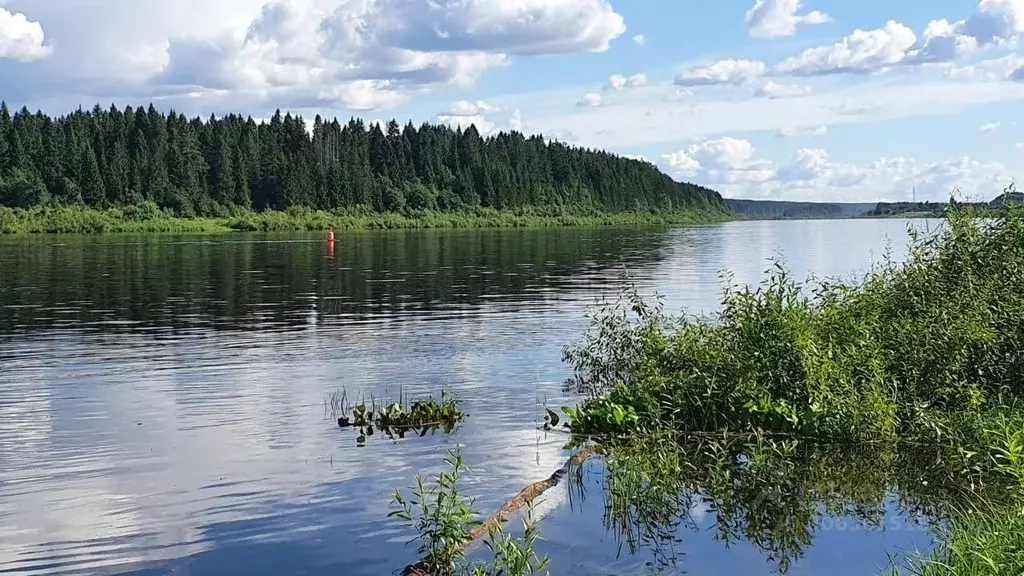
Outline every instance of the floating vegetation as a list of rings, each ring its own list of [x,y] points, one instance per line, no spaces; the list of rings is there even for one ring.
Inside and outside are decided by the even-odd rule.
[[[378,430],[389,438],[403,438],[410,432],[420,436],[440,430],[450,434],[460,422],[468,415],[462,411],[459,399],[450,392],[442,391],[439,400],[430,397],[422,399],[410,400],[401,389],[397,400],[370,396],[369,403],[362,398],[353,405],[349,405],[347,390],[341,389],[325,398],[325,413],[336,420],[340,428],[354,428],[360,432],[356,442],[361,445]]]

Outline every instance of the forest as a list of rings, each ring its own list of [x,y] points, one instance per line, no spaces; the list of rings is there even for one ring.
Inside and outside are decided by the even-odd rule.
[[[276,112],[268,122],[232,114],[223,117],[189,118],[173,111],[162,113],[153,106],[79,110],[56,118],[24,108],[12,114],[5,103],[0,108],[0,207],[68,206],[104,209],[152,203],[181,217],[227,217],[240,212],[278,210],[299,207],[322,210],[357,208],[379,212],[454,211],[479,208],[503,210],[542,206],[572,207],[605,212],[726,211],[719,193],[697,185],[676,182],[649,163],[516,132],[482,136],[473,125],[464,129],[428,123],[399,125],[394,119],[384,126],[353,118],[346,123],[315,117],[311,130],[302,117]]]
[[[863,215],[874,209],[876,204],[852,203],[796,202],[768,200],[724,199],[726,206],[739,217],[744,218],[764,220],[769,219],[816,219],[851,218]]]
[[[1008,204],[1021,204],[1024,200],[1024,193],[1018,192],[1012,184],[1008,189],[989,202],[963,202],[952,199],[948,202],[881,202],[865,215],[871,217],[931,217],[942,218],[949,208],[969,208],[979,215],[986,215],[992,212],[1002,211]]]

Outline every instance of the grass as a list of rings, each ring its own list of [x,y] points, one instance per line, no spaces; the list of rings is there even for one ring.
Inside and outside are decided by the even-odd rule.
[[[296,206],[284,211],[269,211],[257,212],[241,209],[215,217],[184,218],[151,202],[145,202],[136,206],[102,209],[79,207],[40,207],[27,209],[0,207],[0,234],[61,233],[129,233],[152,232],[207,233],[238,231],[321,231],[330,227],[339,230],[412,229],[441,228],[511,228],[534,227],[675,225],[695,224],[728,220],[729,212],[697,211],[653,212],[604,212],[588,208],[559,206],[527,207],[505,210],[478,208],[457,212],[421,211],[410,210],[402,213],[380,213],[361,207],[332,211],[313,210]]]
[[[981,501],[980,505],[966,507],[955,514],[940,533],[937,549],[929,553],[909,555],[902,563],[894,562],[889,574],[908,574],[912,576],[1017,576],[1024,573],[1024,419],[1009,419],[1001,415],[973,429],[980,430],[981,438],[977,439],[972,450],[961,445],[957,449],[971,470],[986,469],[1008,481],[1003,491],[1007,501],[998,505]],[[983,462],[975,462],[979,455]]]
[[[1024,573],[1024,512],[1012,509],[1004,509],[988,513],[974,511],[958,517],[943,531],[938,549],[929,554],[917,554],[898,562],[893,562],[889,574],[895,576],[902,574],[914,576],[1018,576]]]

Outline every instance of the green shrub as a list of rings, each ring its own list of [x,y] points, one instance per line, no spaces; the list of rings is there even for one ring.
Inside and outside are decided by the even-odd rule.
[[[709,318],[666,317],[659,301],[647,304],[629,286],[618,302],[597,309],[583,342],[566,347],[564,357],[574,368],[573,386],[589,395],[572,425],[577,432],[611,434],[632,430],[667,428],[682,430],[761,429],[817,436],[862,439],[916,433],[929,415],[940,418],[964,412],[998,409],[1024,396],[1024,220],[1019,209],[1012,207],[995,219],[981,220],[964,211],[952,211],[942,229],[928,234],[913,234],[908,261],[898,264],[889,260],[869,272],[858,284],[824,280],[806,286],[794,281],[779,263],[760,286],[726,286],[720,312]],[[614,415],[631,411],[636,414],[625,424]]]

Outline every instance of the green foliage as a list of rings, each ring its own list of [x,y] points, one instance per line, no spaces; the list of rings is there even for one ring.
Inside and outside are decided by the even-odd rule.
[[[984,454],[982,466],[972,466],[972,470],[987,468],[991,474],[1000,475],[1007,484],[1003,490],[1009,501],[997,506],[985,502],[958,510],[940,527],[937,547],[931,553],[910,555],[899,562],[892,562],[890,575],[935,576],[941,575],[964,576],[1016,576],[1024,573],[1024,426],[1024,419],[1018,415],[1014,421],[1001,416],[982,428],[982,434],[989,445],[960,450],[967,455]]]
[[[583,342],[565,348],[564,358],[574,366],[573,386],[591,396],[572,419],[573,431],[586,434],[617,434],[639,429],[714,430],[764,430],[842,439],[875,439],[897,435],[933,438],[954,415],[1003,409],[1024,395],[1024,252],[1024,220],[1019,209],[1012,207],[994,219],[980,220],[965,211],[951,210],[943,228],[923,235],[913,231],[909,259],[902,265],[887,260],[855,284],[827,280],[805,286],[791,279],[783,265],[775,264],[762,286],[726,287],[720,311],[712,318],[670,318],[663,314],[660,302],[647,303],[629,286],[618,303],[598,309]]]
[[[1015,186],[1012,182],[1000,195],[988,202],[961,202],[951,199],[949,203],[933,202],[897,202],[893,203],[881,202],[863,215],[870,217],[926,217],[941,218],[945,216],[950,209],[961,210],[968,208],[976,215],[988,215],[1002,211],[1009,205],[1015,204],[1020,205],[1024,200],[1024,194],[1016,190]]]
[[[411,400],[401,390],[397,399],[371,397],[369,404],[362,398],[352,406],[349,405],[347,392],[343,389],[333,393],[324,400],[325,413],[336,419],[340,427],[356,429],[360,432],[356,442],[360,445],[366,442],[366,437],[374,434],[375,428],[391,438],[404,438],[407,432],[414,432],[421,436],[440,429],[449,434],[467,415],[461,410],[459,399],[451,393],[442,391],[440,399],[428,398]]]
[[[652,164],[509,131],[482,138],[476,128],[454,129],[444,125],[399,126],[394,120],[383,127],[352,118],[347,123],[315,117],[310,134],[304,118],[276,112],[269,121],[260,123],[238,115],[191,119],[175,112],[161,113],[152,106],[82,110],[56,118],[22,108],[13,115],[0,103],[0,207],[36,207],[53,201],[60,205],[100,209],[150,201],[183,217],[223,217],[237,209],[282,211],[297,205],[325,211],[365,206],[374,212],[453,211],[479,207],[502,211],[543,204],[613,213],[633,210],[727,212],[718,193],[700,186],[675,182]]]
[[[405,210],[401,213],[376,212],[364,205],[355,208],[330,212],[297,207],[293,207],[285,211],[270,211],[258,213],[246,213],[228,221],[227,226],[233,229],[247,231],[321,230],[331,227],[336,230],[381,229],[487,228],[520,228],[525,227],[635,225],[667,225],[690,224],[713,221],[718,217],[711,213],[684,212],[645,214],[627,212],[611,213],[554,206],[533,206],[502,210],[478,207],[455,212]]]
[[[485,543],[492,556],[491,562],[471,561],[465,557],[466,548],[472,541],[471,529],[480,526],[473,499],[466,499],[460,494],[458,485],[463,473],[468,472],[460,448],[450,451],[445,461],[448,469],[439,473],[436,479],[428,482],[419,474],[416,478],[416,484],[408,498],[396,489],[392,503],[397,509],[389,513],[389,517],[397,518],[416,531],[417,552],[422,558],[420,565],[426,572],[440,576],[527,576],[546,572],[548,557],[538,557],[535,547],[540,538],[531,503],[523,520],[524,536],[520,539],[505,532],[500,525],[492,527]]]
[[[477,513],[473,508],[473,500],[463,500],[458,490],[458,483],[463,473],[467,470],[460,448],[450,452],[445,462],[449,469],[441,472],[434,481],[426,482],[421,475],[416,475],[416,485],[407,499],[396,489],[392,502],[400,508],[387,515],[401,520],[417,531],[418,554],[425,559],[425,564],[439,576],[451,576],[457,573],[464,556],[464,546],[470,542],[469,530],[480,523],[474,519]]]
[[[877,205],[871,204],[808,202],[795,202],[766,200],[724,199],[727,207],[741,217],[755,219],[822,219],[851,218],[864,215],[875,209]]]
[[[629,286],[617,303],[596,310],[584,342],[566,347],[563,357],[575,367],[570,384],[589,397],[578,407],[565,409],[573,433],[603,437],[609,473],[606,489],[612,521],[631,541],[655,545],[673,525],[670,510],[693,504],[679,499],[696,497],[716,512],[720,538],[743,537],[785,567],[811,542],[820,503],[827,508],[856,502],[858,514],[875,510],[893,485],[904,500],[910,487],[957,497],[928,501],[941,537],[933,554],[905,559],[905,572],[922,575],[1021,574],[1024,563],[1024,359],[1024,214],[1017,202],[1007,201],[980,214],[952,203],[943,210],[947,220],[940,229],[923,233],[912,228],[908,260],[898,265],[889,258],[856,283],[824,280],[803,285],[777,263],[760,286],[726,286],[720,312],[710,318],[666,317],[659,301],[647,303]],[[683,448],[683,455],[673,455],[664,434],[679,431],[752,435],[757,441],[740,447],[717,441]],[[825,467],[794,438],[843,441],[842,458]],[[855,445],[869,450],[868,466],[854,468],[850,452]],[[939,477],[920,477],[930,463],[942,463]],[[844,494],[844,477],[858,481]],[[908,450],[899,442],[915,441]],[[877,522],[877,514],[860,517]]]
[[[895,521],[921,525],[946,538],[945,527],[963,518],[1008,516],[1018,503],[1010,490],[1017,480],[993,468],[980,475],[963,471],[958,452],[953,446],[902,442],[832,443],[778,437],[765,434],[730,435],[718,434],[682,435],[665,430],[600,445],[598,450],[604,459],[603,487],[604,525],[632,553],[645,548],[660,568],[679,568],[674,543],[686,540],[685,531],[714,531],[725,547],[740,541],[760,552],[782,575],[812,547],[818,534],[834,529],[889,530]],[[570,484],[569,496],[583,498],[583,475]],[[887,510],[901,510],[902,520],[886,514]]]
[[[457,212],[424,211],[407,208],[401,213],[379,212],[363,207],[326,211],[294,206],[284,211],[267,210],[258,213],[242,207],[227,208],[209,199],[200,202],[202,211],[217,215],[211,218],[185,218],[151,201],[100,210],[82,207],[45,206],[25,209],[0,207],[0,234],[33,233],[167,232],[288,231],[321,231],[329,227],[339,230],[490,228],[524,228],[586,226],[646,226],[696,224],[724,220],[725,214],[709,212],[636,213],[628,212],[604,212],[558,207],[534,206],[503,210],[484,208],[465,209]]]
[[[912,576],[1018,576],[1024,573],[1024,514],[1020,510],[1003,509],[995,512],[973,512],[956,519],[944,530],[937,550],[926,556],[916,556],[906,559],[902,571],[894,566],[891,575],[908,574]]]
[[[472,576],[523,576],[543,573],[547,575],[548,557],[540,557],[535,550],[537,543],[541,539],[533,513],[533,504],[531,503],[523,519],[524,536],[520,539],[505,532],[500,525],[491,530],[485,543],[493,558],[491,565],[481,562],[472,565]]]
[[[76,207],[45,206],[25,209],[0,207],[0,234],[38,233],[85,234],[122,232],[127,233],[158,232],[196,233],[229,231],[224,222],[209,218],[184,219],[174,215],[172,211],[160,208],[153,202],[145,201],[137,204],[99,210]]]

